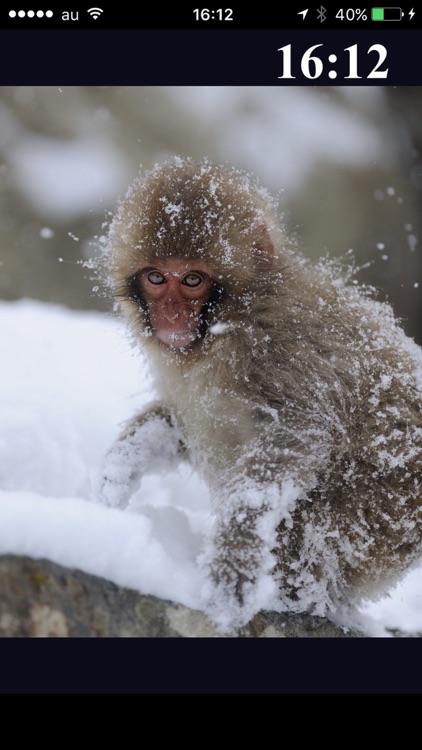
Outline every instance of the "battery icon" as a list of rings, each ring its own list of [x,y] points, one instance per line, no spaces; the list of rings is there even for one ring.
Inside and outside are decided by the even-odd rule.
[[[371,19],[374,21],[400,21],[404,15],[404,13],[400,7],[377,7],[371,9]]]

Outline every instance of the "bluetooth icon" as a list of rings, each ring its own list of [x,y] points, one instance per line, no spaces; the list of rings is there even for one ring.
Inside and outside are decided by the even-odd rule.
[[[317,20],[318,20],[322,23],[326,20],[327,16],[326,15],[327,9],[323,6],[321,5],[319,9],[318,11],[317,9]]]

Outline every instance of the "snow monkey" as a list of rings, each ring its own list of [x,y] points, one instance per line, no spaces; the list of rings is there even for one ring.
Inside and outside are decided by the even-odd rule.
[[[354,283],[352,276],[332,263],[310,264],[284,235],[275,200],[250,176],[235,169],[176,157],[140,174],[121,203],[112,222],[104,255],[112,291],[129,321],[135,338],[147,352],[160,399],[127,424],[103,461],[99,492],[102,501],[114,507],[125,507],[144,473],[188,459],[209,485],[213,504],[213,529],[200,557],[204,573],[204,609],[222,630],[239,628],[264,606],[283,611],[333,616],[343,605],[377,597],[398,580],[421,555],[422,401],[422,351],[400,328],[389,305],[376,300],[373,292]]]

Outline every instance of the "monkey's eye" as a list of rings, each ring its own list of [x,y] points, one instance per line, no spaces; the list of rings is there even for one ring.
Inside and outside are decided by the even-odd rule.
[[[199,285],[203,280],[201,276],[199,274],[195,273],[189,273],[183,278],[182,283],[188,286],[189,287],[195,287]]]
[[[161,272],[157,271],[153,271],[148,274],[148,279],[151,283],[155,285],[159,285],[165,282],[166,280],[164,276]]]

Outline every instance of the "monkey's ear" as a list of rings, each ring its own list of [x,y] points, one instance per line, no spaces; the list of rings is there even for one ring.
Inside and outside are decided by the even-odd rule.
[[[275,252],[274,245],[267,228],[266,224],[260,224],[254,231],[254,245],[256,249],[256,256],[258,264],[266,267],[272,264]]]

